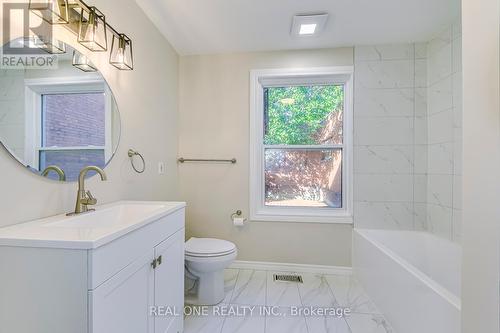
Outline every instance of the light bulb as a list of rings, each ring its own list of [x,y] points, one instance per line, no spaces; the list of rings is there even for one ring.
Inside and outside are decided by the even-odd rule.
[[[118,64],[119,63],[123,64],[124,62],[125,57],[124,52],[125,52],[124,48],[119,48],[117,52],[117,56],[116,60]]]

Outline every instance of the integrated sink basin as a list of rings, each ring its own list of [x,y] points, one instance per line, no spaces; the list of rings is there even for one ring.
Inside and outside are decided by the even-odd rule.
[[[89,249],[96,248],[124,235],[175,211],[184,208],[186,204],[182,202],[155,202],[122,201],[97,207],[95,211],[69,217],[64,214],[32,221],[11,226],[0,228],[0,246],[15,246],[38,247],[83,249]]]
[[[75,228],[83,229],[94,228],[105,228],[130,225],[134,224],[153,214],[159,210],[164,209],[167,205],[160,203],[118,203],[108,207],[102,207],[95,211],[88,212],[83,214],[59,219],[55,221],[43,224],[44,227],[52,227]]]

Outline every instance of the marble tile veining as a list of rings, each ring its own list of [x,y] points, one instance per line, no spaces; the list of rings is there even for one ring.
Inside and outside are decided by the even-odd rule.
[[[443,206],[427,203],[427,217],[428,231],[434,234],[447,239],[452,239],[453,229],[453,208]]]
[[[374,89],[397,88],[411,88],[414,84],[414,69],[413,60],[392,60],[388,61],[378,61],[358,62],[356,65],[357,79],[355,83],[356,87],[361,87]]]
[[[240,304],[265,305],[266,297],[266,291],[267,275],[266,271],[246,270],[240,270],[238,276],[231,299],[231,303]]]
[[[287,308],[281,308],[280,312],[284,316],[272,316],[266,317],[266,332],[273,333],[309,333],[308,328],[306,324],[306,318],[303,316],[292,316]]]
[[[247,310],[245,315],[241,315],[229,316],[225,318],[222,330],[222,333],[245,333],[264,332],[265,326],[265,316],[256,313],[256,309],[252,312],[248,311]],[[237,307],[239,305],[230,305],[233,307]]]
[[[357,174],[354,180],[354,187],[355,191],[354,196],[354,201],[383,202],[411,202],[413,199],[413,176],[409,174],[404,175],[394,174],[376,174],[372,175],[366,174]]]
[[[394,333],[388,322],[381,315],[367,314],[354,314],[346,319],[350,328],[353,333]]]
[[[366,294],[359,283],[351,276],[327,275],[326,279],[332,290],[338,307],[347,307],[354,313],[378,313],[378,310],[375,305]]]
[[[414,94],[412,89],[373,89],[361,88],[356,91],[355,105],[354,109],[355,117],[369,117],[392,116],[405,116],[409,117],[413,115]]]
[[[224,303],[230,303],[233,293],[236,282],[238,276],[239,270],[235,269],[226,269],[224,272],[224,284],[225,298],[223,302]]]
[[[401,146],[356,146],[354,149],[354,170],[355,174],[359,173],[378,174],[409,174],[412,172],[413,164],[413,147],[408,145]]]
[[[378,117],[376,118],[356,118],[354,126],[354,145],[404,145],[413,144],[413,135],[414,117]]]
[[[304,281],[304,283],[298,285],[301,298],[303,304],[307,306],[312,306],[331,307],[335,305],[334,297],[326,279],[324,275],[318,274],[304,273],[306,274],[302,274]]]
[[[462,145],[463,141],[462,40],[461,21],[457,19],[445,29],[438,32],[426,42],[412,44],[355,46],[354,151],[354,225],[363,228],[424,230],[449,239],[458,240],[461,236],[461,207],[462,185],[460,181],[463,165]]]
[[[345,319],[344,318],[326,317],[320,316],[322,317],[310,317],[306,318],[307,327],[310,333],[352,333]]]
[[[342,276],[305,273],[300,273],[304,279],[304,283],[274,283],[271,276],[275,273],[295,274],[288,272],[228,269],[225,272],[225,287],[226,293],[234,288],[233,299],[252,302],[261,298],[263,288],[268,305],[264,306],[248,303],[231,304],[223,302],[216,306],[207,307],[206,314],[194,313],[185,316],[185,333],[364,333],[388,333],[393,331],[380,329],[389,326],[359,285],[348,276]],[[353,308],[351,313],[344,317],[340,316],[299,312],[310,307],[315,308],[345,308],[344,304],[350,304]],[[355,311],[361,311],[374,313],[360,315]],[[273,308],[272,312],[261,310]],[[242,307],[247,310],[241,312]]]
[[[222,329],[224,321],[224,317],[213,315],[212,309],[210,308],[207,315],[200,314],[196,314],[185,311],[191,315],[186,316],[184,322],[184,333],[220,333]]]
[[[354,205],[355,217],[358,221],[357,226],[359,228],[384,229],[389,228],[393,230],[411,230],[413,225],[413,217],[412,202],[355,202]]]
[[[355,62],[366,61],[389,60],[395,60],[410,59],[413,55],[413,44],[389,44],[387,45],[365,46],[356,47],[355,54]]]
[[[428,80],[429,86],[449,76],[452,72],[452,48],[451,44],[447,44],[440,49],[429,57],[429,61],[428,63],[429,67],[428,76]]]
[[[428,88],[428,114],[432,115],[445,110],[451,109],[453,106],[453,94],[452,75],[448,76],[448,77],[433,84]]]

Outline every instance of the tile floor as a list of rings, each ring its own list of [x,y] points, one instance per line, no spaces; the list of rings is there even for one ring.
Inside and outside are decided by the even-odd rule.
[[[226,269],[225,274],[225,286],[226,296],[224,300],[219,306],[223,305],[227,309],[240,310],[245,306],[257,306],[252,314],[248,310],[245,314],[217,316],[213,314],[213,308],[208,308],[208,315],[194,314],[185,317],[185,333],[339,333],[395,333],[356,281],[350,276],[301,273],[305,283],[277,282],[273,281],[273,274],[284,272],[237,269]],[[344,318],[332,316],[290,316],[291,307],[303,307],[322,307],[349,308],[352,313]],[[275,316],[268,314],[259,314],[259,306],[273,306],[286,316]]]

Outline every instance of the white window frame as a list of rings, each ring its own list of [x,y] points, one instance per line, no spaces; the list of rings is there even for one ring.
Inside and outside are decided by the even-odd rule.
[[[350,66],[342,66],[338,67],[332,67],[297,69],[276,69],[254,70],[250,71],[250,187],[250,220],[255,221],[329,223],[352,224],[352,205],[353,201],[352,192],[353,170],[352,166],[353,146],[353,80],[354,67]],[[264,88],[274,86],[301,85],[309,85],[312,84],[342,84],[344,88],[343,145],[328,145],[324,148],[334,148],[342,146],[342,208],[293,207],[265,206],[264,152],[265,146],[263,141],[264,137]],[[297,146],[298,148],[307,149],[309,146]],[[291,148],[296,146],[285,146]]]
[[[99,75],[89,75],[85,77],[56,77],[29,79],[25,79],[25,131],[26,135],[25,146],[25,163],[31,167],[36,169],[40,168],[39,159],[40,151],[87,150],[103,150],[105,154],[105,160],[108,161],[112,154],[112,95],[105,81]],[[42,96],[46,94],[64,94],[67,93],[105,93],[105,146],[86,146],[64,147],[42,147],[42,121],[41,116],[42,100]]]

